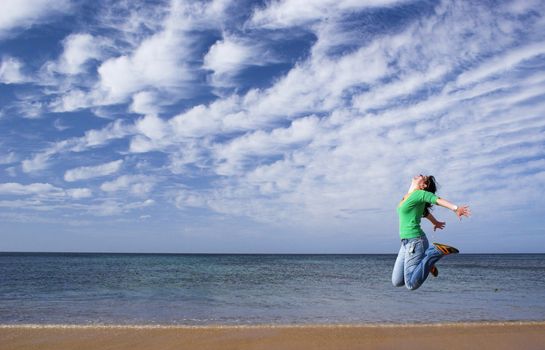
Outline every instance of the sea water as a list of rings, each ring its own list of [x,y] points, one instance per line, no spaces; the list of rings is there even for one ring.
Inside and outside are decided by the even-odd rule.
[[[393,287],[391,283],[391,271],[396,255],[283,255],[135,254],[23,253],[0,253],[0,324],[171,324],[194,325],[225,324],[320,324],[488,321],[545,320],[545,254],[504,254],[482,255],[462,254],[449,256],[438,262],[439,278],[431,277],[416,291]]]

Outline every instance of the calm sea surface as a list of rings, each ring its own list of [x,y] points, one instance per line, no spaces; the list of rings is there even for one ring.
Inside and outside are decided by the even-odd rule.
[[[545,320],[545,254],[474,255],[464,254],[446,257],[438,265],[440,273],[438,278],[429,277],[420,290],[412,291],[391,286],[390,277],[395,255],[239,255],[83,254],[0,253],[0,324],[179,324],[202,325],[210,324],[373,323],[534,320]]]

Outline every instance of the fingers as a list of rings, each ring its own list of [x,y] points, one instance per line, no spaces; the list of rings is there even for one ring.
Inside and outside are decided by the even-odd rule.
[[[459,208],[456,213],[459,219],[461,220],[462,216],[470,217],[471,216],[471,212],[469,206],[465,205],[460,207]]]
[[[462,211],[459,213],[457,213],[457,215],[459,219],[460,220],[461,220],[463,216],[468,217],[472,216],[471,215],[471,212],[467,211]]]
[[[433,229],[434,229],[435,232],[438,229],[442,230],[445,227],[445,223],[444,222],[440,222],[442,223],[435,224]]]

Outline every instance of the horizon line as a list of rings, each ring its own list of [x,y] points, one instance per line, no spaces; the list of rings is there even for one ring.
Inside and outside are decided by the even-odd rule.
[[[109,254],[144,255],[397,255],[397,252],[385,253],[308,253],[284,252],[127,252],[105,251],[0,251],[0,254]],[[500,254],[507,255],[526,254],[530,255],[541,254],[545,254],[545,252],[476,252],[471,253],[460,253],[455,255],[496,255]]]

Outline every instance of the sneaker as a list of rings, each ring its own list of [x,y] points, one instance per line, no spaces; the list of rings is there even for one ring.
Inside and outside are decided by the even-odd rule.
[[[435,265],[431,267],[430,272],[434,277],[437,277],[439,273],[437,268]]]
[[[459,253],[459,250],[453,247],[446,245],[438,243],[433,243],[436,249],[440,251],[443,255],[454,254]]]

